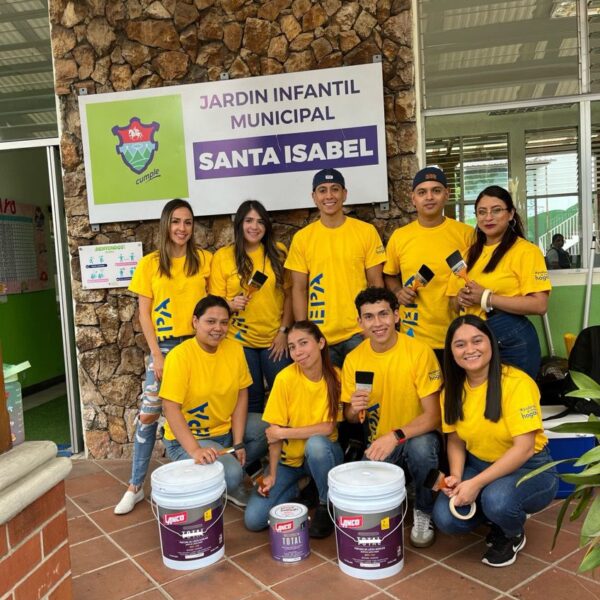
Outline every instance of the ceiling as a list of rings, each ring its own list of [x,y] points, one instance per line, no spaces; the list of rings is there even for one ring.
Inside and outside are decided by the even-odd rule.
[[[57,125],[56,104],[54,91],[48,8],[47,0],[0,0],[0,142],[53,137],[57,137]]]

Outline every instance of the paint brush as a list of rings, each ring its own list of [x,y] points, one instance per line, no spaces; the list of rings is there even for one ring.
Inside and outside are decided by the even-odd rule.
[[[370,393],[372,390],[373,385],[374,373],[370,371],[356,371],[355,376],[356,390],[364,390]],[[366,416],[366,410],[362,409],[359,413],[359,419],[360,423],[364,423]]]
[[[240,443],[238,444],[233,445],[235,446],[225,448],[220,450],[217,452],[218,456],[223,456],[227,454],[232,454],[236,452],[237,450],[244,449],[245,447],[244,443]]]
[[[461,255],[460,251],[457,250],[451,254],[445,259],[452,272],[457,276],[462,278],[466,282],[468,282],[467,273],[467,264],[463,259]]]
[[[415,275],[414,280],[412,286],[413,291],[415,291],[421,287],[425,287],[433,278],[435,274],[431,270],[427,265],[423,264]]]
[[[443,488],[447,487],[445,479],[446,479],[445,474],[437,469],[431,469],[427,475],[424,481],[424,487],[432,490],[433,491],[438,491]]]
[[[253,274],[248,283],[248,291],[247,296],[249,298],[262,287],[268,278],[267,275],[257,270]]]

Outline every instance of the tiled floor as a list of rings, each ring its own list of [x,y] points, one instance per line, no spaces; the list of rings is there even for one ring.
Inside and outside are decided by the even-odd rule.
[[[311,555],[305,561],[291,565],[284,565],[271,559],[267,532],[253,533],[244,530],[241,511],[229,505],[225,512],[225,558],[214,565],[193,571],[176,571],[165,567],[162,562],[157,527],[148,501],[140,502],[130,515],[119,516],[113,515],[113,507],[124,491],[130,468],[129,461],[98,461],[74,460],[74,468],[66,484],[74,594],[75,600],[113,600],[131,598],[148,600],[175,599],[238,600],[244,598],[297,600],[326,599],[347,600],[396,598],[406,600],[434,600],[514,598],[527,600],[600,599],[600,577],[575,575],[581,556],[578,545],[579,522],[565,524],[554,550],[549,552],[559,503],[530,519],[526,525],[527,545],[513,566],[501,569],[488,568],[480,562],[484,546],[482,537],[478,535],[451,537],[439,535],[432,548],[419,551],[406,547],[404,568],[396,577],[375,581],[367,581],[351,578],[340,571],[336,563],[335,541],[333,536],[325,540],[311,540]]]

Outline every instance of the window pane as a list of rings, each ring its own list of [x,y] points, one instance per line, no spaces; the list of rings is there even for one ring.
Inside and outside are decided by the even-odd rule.
[[[577,18],[575,12],[576,2],[560,2],[556,0],[515,0],[488,2],[477,0],[419,0],[420,26],[423,63],[423,84],[425,108],[438,108],[515,101],[575,94],[579,93]]]

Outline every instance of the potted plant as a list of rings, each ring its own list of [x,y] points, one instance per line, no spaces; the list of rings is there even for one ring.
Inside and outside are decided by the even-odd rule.
[[[594,495],[595,489],[600,486],[600,446],[596,446],[579,457],[557,461],[535,470],[523,477],[518,484],[555,465],[571,461],[576,467],[583,467],[580,473],[562,473],[558,476],[565,482],[575,485],[574,491],[564,499],[557,518],[557,522],[552,544],[553,549],[564,519],[573,502],[574,506],[568,517],[571,522],[579,519],[588,509],[581,528],[580,539],[580,547],[587,547],[587,551],[578,569],[579,573],[589,571],[600,565],[600,495]],[[600,404],[600,386],[595,380],[582,373],[573,371],[569,373],[578,389],[565,394],[570,397],[591,399]],[[600,421],[595,415],[590,415],[587,422],[565,423],[552,428],[551,431],[562,433],[578,433],[593,434],[600,442]]]

